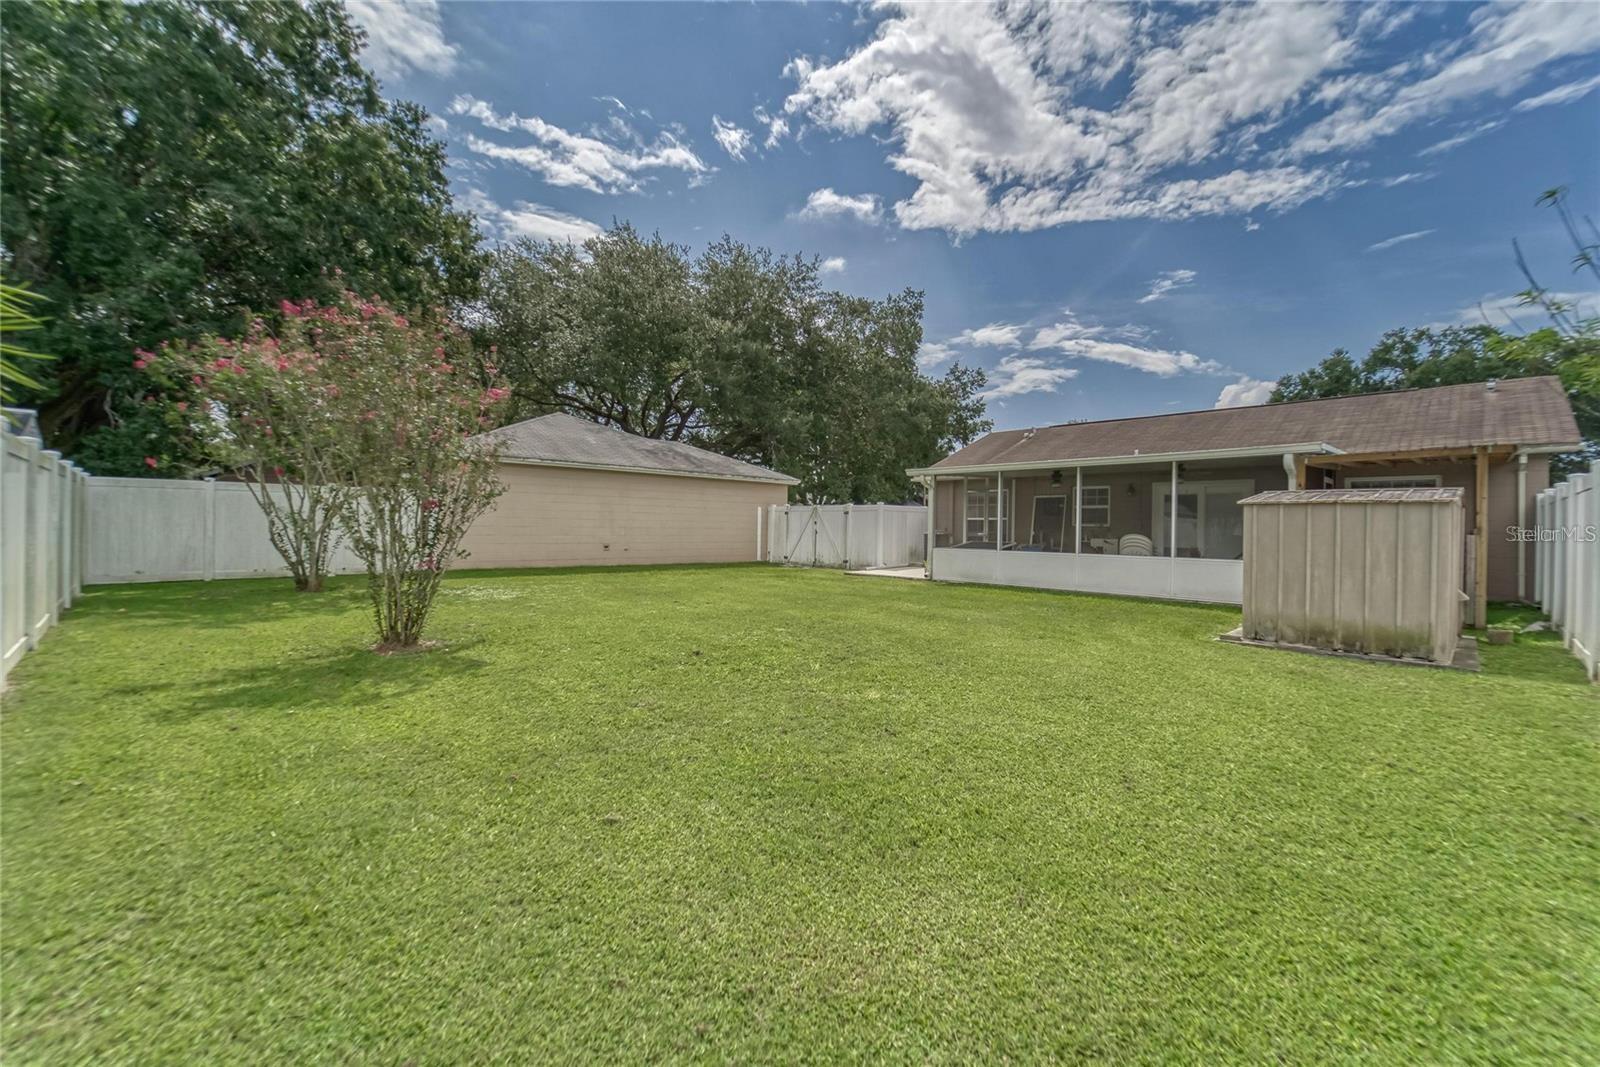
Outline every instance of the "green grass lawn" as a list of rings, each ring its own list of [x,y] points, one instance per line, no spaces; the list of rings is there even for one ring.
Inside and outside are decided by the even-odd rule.
[[[447,649],[404,657],[374,657],[360,583],[342,579],[325,595],[295,595],[280,581],[94,588],[14,674],[0,723],[5,1062],[456,1062],[500,1060],[938,1060],[1600,1062],[1600,702],[1553,638],[1485,649],[1482,675],[1364,664],[1218,643],[1238,613],[1222,609],[750,567],[463,574],[448,579],[431,632]]]

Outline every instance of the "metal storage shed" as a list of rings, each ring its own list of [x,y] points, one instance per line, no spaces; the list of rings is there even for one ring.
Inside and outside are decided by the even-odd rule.
[[[1464,506],[1460,487],[1397,489],[1349,489],[1263,492],[1240,501],[1245,514],[1244,633],[1245,639],[1451,663],[1462,626],[1463,525]]]

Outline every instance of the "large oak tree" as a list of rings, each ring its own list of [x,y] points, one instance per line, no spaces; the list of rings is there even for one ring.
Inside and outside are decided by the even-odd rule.
[[[142,473],[142,457],[165,447],[166,425],[140,397],[145,386],[132,366],[133,350],[169,339],[241,332],[241,309],[327,294],[348,286],[410,308],[454,303],[475,292],[478,238],[469,216],[452,209],[442,145],[428,134],[425,112],[411,104],[385,102],[358,57],[363,38],[337,2],[233,3],[158,0],[150,3],[15,3],[0,5],[0,119],[5,148],[0,163],[0,250],[7,276],[29,283],[50,302],[38,347],[57,356],[44,389],[23,399],[38,406],[46,436],[100,474]]]
[[[625,223],[579,246],[517,240],[495,251],[485,272],[479,327],[513,390],[521,416],[559,409],[649,437],[684,440],[799,477],[796,499],[817,502],[903,499],[916,491],[903,471],[933,462],[988,427],[980,397],[982,371],[957,365],[937,380],[921,374],[915,360],[921,339],[922,294],[909,290],[878,300],[829,291],[821,285],[816,261],[753,248],[725,237],[696,259],[686,248],[640,234]]]

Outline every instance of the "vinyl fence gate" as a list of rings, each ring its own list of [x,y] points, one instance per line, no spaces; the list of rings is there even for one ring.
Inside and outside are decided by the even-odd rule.
[[[916,505],[773,505],[767,509],[765,560],[796,566],[835,567],[854,569],[913,566],[925,560],[927,508]]]

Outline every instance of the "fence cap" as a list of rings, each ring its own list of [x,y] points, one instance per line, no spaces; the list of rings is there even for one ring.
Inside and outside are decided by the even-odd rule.
[[[1360,503],[1460,503],[1463,499],[1463,489],[1456,487],[1415,487],[1411,488],[1359,488],[1308,490],[1275,490],[1258,493],[1240,501],[1240,505],[1292,505]]]

